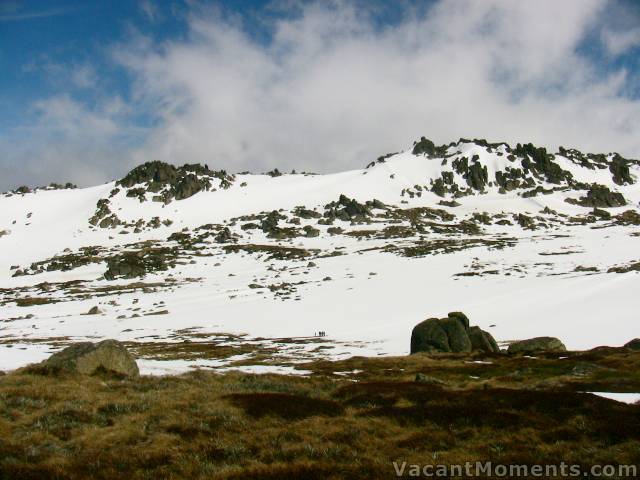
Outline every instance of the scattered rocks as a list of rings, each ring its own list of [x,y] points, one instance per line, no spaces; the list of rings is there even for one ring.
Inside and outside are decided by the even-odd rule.
[[[561,352],[566,351],[565,345],[558,339],[554,337],[548,337],[538,337],[514,342],[509,345],[508,350],[508,354],[520,354],[546,352]]]
[[[136,377],[140,374],[135,360],[122,343],[112,339],[94,343],[88,342],[76,343],[53,355],[36,367],[53,372],[61,372],[78,373],[86,375],[92,375],[102,371],[130,377]]]

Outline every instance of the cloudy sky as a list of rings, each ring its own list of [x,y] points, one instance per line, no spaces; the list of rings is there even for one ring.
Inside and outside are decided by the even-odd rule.
[[[86,186],[120,177],[133,166],[155,158],[174,163],[199,162],[231,171],[306,170],[325,172],[361,167],[381,154],[408,148],[422,134],[441,144],[463,137],[486,138],[491,141],[530,142],[554,149],[560,145],[598,152],[617,151],[629,157],[640,158],[640,2],[629,0],[556,0],[356,1],[241,1],[151,0],[107,2],[99,0],[0,1],[0,191],[23,184],[38,185],[67,180]]]

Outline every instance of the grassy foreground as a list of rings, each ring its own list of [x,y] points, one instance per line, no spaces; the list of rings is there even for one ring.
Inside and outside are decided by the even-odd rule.
[[[24,371],[0,376],[0,479],[118,479],[202,478],[213,479],[359,479],[396,478],[391,461],[425,464],[456,464],[479,461],[506,464],[640,464],[640,405],[627,405],[580,392],[589,391],[617,391],[640,392],[640,352],[605,348],[586,352],[544,355],[537,358],[478,355],[421,355],[387,358],[356,358],[339,362],[318,362],[300,366],[314,374],[304,377],[230,373],[223,375],[201,371],[174,377],[144,377],[132,380],[101,376],[49,376]],[[426,384],[413,381],[418,371],[432,378]]]

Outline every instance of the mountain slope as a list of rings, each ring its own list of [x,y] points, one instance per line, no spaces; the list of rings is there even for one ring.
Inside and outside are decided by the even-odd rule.
[[[108,337],[127,341],[140,357],[143,372],[181,371],[192,366],[291,371],[291,366],[312,358],[408,353],[410,328],[424,318],[460,309],[502,342],[537,335],[558,335],[570,349],[606,344],[619,345],[639,335],[637,289],[640,234],[640,163],[615,154],[595,155],[564,149],[553,155],[531,145],[490,144],[481,140],[464,140],[438,147],[423,138],[405,152],[381,157],[364,169],[326,175],[302,174],[230,174],[195,165],[175,167],[159,162],[143,164],[118,181],[85,189],[23,189],[0,196],[0,336],[0,369],[16,368],[72,341]],[[100,314],[84,315],[96,305]]]

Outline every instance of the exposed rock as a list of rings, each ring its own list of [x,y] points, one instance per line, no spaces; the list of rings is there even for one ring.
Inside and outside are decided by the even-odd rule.
[[[138,367],[134,358],[128,351],[123,344],[115,340],[105,340],[98,343],[84,342],[74,344],[55,354],[38,366],[50,371],[59,371],[72,372],[89,375],[102,371],[110,372],[125,376],[135,377],[139,375]]]
[[[630,264],[611,267],[607,270],[607,273],[626,273],[636,271],[640,272],[640,262],[631,262]]]
[[[625,348],[630,349],[636,351],[640,351],[640,338],[635,338],[629,342],[624,345]]]
[[[478,350],[483,351],[489,353],[500,353],[500,349],[497,343],[491,334],[487,332],[482,330],[478,326],[474,326],[469,328],[468,334],[472,345],[472,350]]]
[[[411,337],[411,353],[424,352],[471,352],[471,343],[466,330],[468,326],[468,321],[461,317],[452,316],[447,318],[440,319],[434,318],[427,319],[414,327]]]
[[[514,218],[523,229],[535,229],[535,222],[533,218],[526,215],[520,213],[516,216]]]
[[[228,227],[224,227],[215,237],[214,239],[216,243],[225,243],[233,241],[235,241],[236,238],[232,233]]]
[[[640,225],[640,214],[634,210],[626,210],[626,211],[616,216],[616,222],[625,225]]]
[[[586,196],[577,200],[573,199],[566,199],[568,203],[579,205],[584,207],[605,208],[619,207],[627,205],[627,203],[623,195],[617,192],[613,192],[606,186],[597,184],[593,184],[589,189]]]
[[[101,310],[97,307],[99,306],[93,306],[87,313],[87,315],[96,315],[101,313]]]
[[[446,146],[436,146],[431,140],[427,139],[424,136],[420,138],[420,141],[414,143],[414,147],[412,151],[413,155],[427,155],[428,157],[432,157],[438,155],[443,155],[446,151]]]
[[[468,318],[464,313],[460,312],[449,312],[447,316],[451,319],[455,319],[459,321],[463,326],[465,330],[468,330],[469,328],[470,323]]]
[[[107,259],[107,270],[104,275],[106,280],[113,280],[117,278],[133,278],[140,277],[152,272],[164,271],[171,267],[175,266],[175,249],[163,247],[161,248],[147,248],[137,251],[125,252]]]
[[[361,222],[365,221],[371,214],[370,208],[385,208],[383,207],[373,207],[373,203],[366,204],[362,204],[344,195],[340,195],[339,200],[335,202],[325,205],[325,210],[324,217],[330,221],[337,219],[344,221]]]
[[[619,185],[632,184],[635,182],[631,176],[629,166],[629,161],[616,153],[613,158],[609,166],[613,181]]]
[[[321,218],[322,216],[323,215],[318,212],[302,207],[297,207],[292,211],[293,215],[304,219],[314,219]]]
[[[282,173],[278,170],[280,169],[276,168],[268,172],[266,172],[266,174],[272,177],[277,177],[282,176]]]
[[[508,354],[523,353],[552,352],[566,351],[565,345],[558,339],[554,337],[537,337],[529,339],[523,340],[511,343],[508,348]]]
[[[207,165],[187,164],[179,167],[158,161],[152,161],[141,165],[133,169],[122,179],[117,182],[118,186],[128,189],[127,196],[136,197],[143,201],[147,192],[159,194],[153,197],[153,201],[162,201],[167,204],[173,200],[182,200],[190,197],[203,190],[209,190],[212,186],[213,179],[219,179],[221,188],[228,188],[234,180],[233,176],[228,175],[225,171],[214,171],[209,169]]]
[[[594,208],[592,212],[592,215],[599,218],[605,219],[609,219],[611,218],[611,214],[607,211],[599,208]]]
[[[427,319],[414,327],[411,338],[411,353],[424,352],[452,352],[456,353],[476,351],[482,351],[488,353],[500,353],[500,349],[492,335],[476,326],[470,328],[468,316],[461,312],[450,312],[446,318],[439,319],[435,318]]]
[[[12,232],[9,230],[0,230],[0,237],[2,237],[10,234]]]
[[[321,231],[311,226],[307,225],[308,226],[302,227],[305,232],[305,236],[308,237],[318,237]]]

